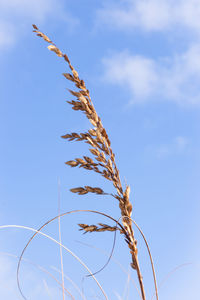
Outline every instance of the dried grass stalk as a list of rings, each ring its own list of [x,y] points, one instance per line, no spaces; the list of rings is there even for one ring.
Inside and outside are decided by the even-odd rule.
[[[137,272],[143,300],[145,300],[145,295],[142,277],[140,270],[138,259],[138,255],[137,242],[134,236],[134,231],[133,231],[131,218],[132,212],[132,205],[129,199],[130,191],[130,187],[126,186],[123,190],[118,169],[115,160],[115,156],[111,147],[111,143],[108,137],[106,130],[103,126],[101,119],[97,113],[91,99],[89,91],[86,87],[84,80],[80,79],[78,73],[72,65],[67,55],[62,53],[62,52],[49,38],[40,31],[36,25],[32,25],[37,36],[41,37],[51,45],[47,46],[50,51],[55,52],[58,57],[62,57],[67,63],[72,73],[63,73],[63,75],[67,80],[72,81],[78,90],[68,90],[77,100],[67,101],[72,107],[73,110],[78,111],[78,110],[84,113],[93,127],[85,133],[69,133],[62,136],[62,138],[72,141],[82,141],[90,145],[90,152],[93,156],[94,160],[90,157],[86,156],[65,162],[66,164],[72,167],[78,167],[94,171],[113,183],[114,188],[116,189],[116,194],[114,196],[118,201],[121,213],[122,221],[125,232],[125,239],[130,250],[132,260],[131,265]],[[78,224],[85,232],[102,231],[113,231],[114,227],[100,223],[100,227],[94,225]],[[82,187],[71,189],[71,192],[80,194],[81,196],[90,192],[102,195],[105,194],[101,188],[93,188],[86,185],[83,189]]]

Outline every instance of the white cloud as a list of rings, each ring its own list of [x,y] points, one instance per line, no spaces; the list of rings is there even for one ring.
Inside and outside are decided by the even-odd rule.
[[[183,152],[186,148],[188,144],[188,139],[185,137],[181,136],[177,136],[177,137],[173,139],[170,143],[166,144],[159,145],[156,151],[158,158],[163,158],[170,155],[179,154]]]
[[[104,78],[108,81],[114,84],[120,84],[127,89],[127,85],[130,88],[134,96],[136,96],[136,101],[138,100],[145,99],[148,95],[152,93],[155,85],[157,85],[157,73],[155,69],[156,67],[154,61],[140,56],[134,56],[130,55],[126,50],[122,52],[114,55],[108,58],[104,58],[103,62],[105,70]]]
[[[184,137],[180,136],[177,136],[179,137],[176,137],[174,142],[175,142],[176,149],[180,151],[184,150],[188,144],[188,139]]]
[[[108,82],[120,84],[130,90],[131,94],[131,103],[162,99],[163,100],[170,100],[182,105],[199,105],[200,103],[200,6],[200,0],[119,0],[117,1],[104,2],[104,7],[97,12],[97,23],[115,29],[129,31],[141,29],[144,33],[151,32],[161,32],[163,37],[169,38],[165,33],[170,31],[170,38],[176,44],[175,36],[176,37],[181,35],[187,49],[178,54],[173,51],[174,54],[167,57],[158,57],[150,58],[142,56],[126,51],[115,54],[103,59],[105,70],[104,77]]]
[[[0,298],[3,299],[16,299],[16,298],[19,294],[17,293],[17,289],[16,280],[13,275],[14,274],[16,274],[16,271],[14,271],[14,265],[9,258],[2,256],[0,256]]]
[[[8,1],[4,0],[0,0],[0,5],[1,11],[2,11],[7,14],[21,15],[22,16],[29,17],[33,17],[37,19],[38,20],[42,20],[55,10],[56,10],[56,2],[53,0],[44,0],[40,1],[36,0],[28,0],[30,1],[24,0],[10,0]]]
[[[197,0],[183,0],[179,3],[181,4],[177,6],[177,10],[176,14],[178,15],[179,19],[179,23],[184,25],[187,26],[192,29],[196,29],[199,33],[200,28],[200,24],[199,19],[200,21],[200,2]]]
[[[175,1],[171,0],[122,0],[120,1],[106,2],[104,8],[100,9],[97,13],[97,23],[104,23],[108,25],[114,29],[118,28],[126,30],[134,29],[136,27],[146,31],[156,31],[172,29],[176,26],[186,27],[200,31],[200,0],[179,0]]]
[[[62,0],[8,0],[10,1],[4,0],[0,0],[0,10],[3,18],[11,19],[13,17],[21,17],[23,18],[22,23],[26,19],[34,18],[35,21],[43,21],[50,16],[53,17],[58,15],[63,18],[67,16],[67,12],[63,12],[64,10],[64,1]],[[78,21],[74,19],[75,24]],[[73,22],[72,18],[71,18],[70,22]],[[67,19],[66,17],[66,21],[68,21]]]
[[[0,24],[0,49],[4,49],[8,48],[14,44],[15,42],[15,29],[13,25],[7,22],[3,22],[1,19]]]
[[[124,51],[103,59],[104,70],[104,79],[108,82],[120,85],[124,88],[129,89],[131,93],[131,103],[135,103],[149,101],[153,99],[156,101],[163,100],[173,101],[181,105],[200,105],[200,44],[192,45],[189,50],[182,54],[163,59],[152,59],[132,54],[128,51]]]
[[[24,269],[20,277],[20,281],[23,292],[26,294],[27,298],[42,300],[50,299],[49,295],[51,295],[51,299],[61,299],[61,292],[59,286],[54,284],[54,286],[48,284],[48,290],[45,288],[47,284],[44,285],[44,280],[46,273],[43,277],[43,273],[38,275],[35,271],[30,264]],[[21,297],[18,288],[17,283],[16,274],[18,259],[15,255],[4,254],[0,253],[0,299],[5,299],[9,300],[18,299]],[[49,278],[47,276],[47,281]]]
[[[32,23],[38,23],[40,24],[46,22],[50,18],[57,18],[67,23],[69,30],[76,26],[79,22],[77,18],[73,18],[64,8],[64,0],[4,0],[0,0],[0,26],[0,45],[0,51],[5,49],[14,44],[28,29],[30,32],[30,27]]]

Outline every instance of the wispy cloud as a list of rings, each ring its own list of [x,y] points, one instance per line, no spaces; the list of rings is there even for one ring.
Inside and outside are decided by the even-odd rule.
[[[4,254],[0,253],[0,298],[9,300],[14,299],[19,299],[20,295],[17,284],[16,273],[18,258],[14,255]],[[26,295],[33,299],[43,300],[50,299],[49,294],[51,295],[52,299],[59,299],[61,294],[60,290],[58,286],[54,286],[48,284],[48,291],[45,289],[44,282],[45,275],[38,275],[38,273],[32,271],[32,267],[29,263],[28,268],[23,269],[23,275],[21,279],[21,283],[27,294]]]
[[[136,102],[140,101],[144,101],[149,94],[153,93],[157,85],[158,78],[157,77],[156,65],[154,61],[150,59],[141,56],[135,55],[131,55],[128,51],[124,51],[119,53],[114,54],[109,57],[103,59],[104,68],[105,72],[104,75],[104,79],[108,82],[115,84],[119,84],[126,88],[128,87],[131,91],[132,95],[132,101]]]
[[[64,0],[28,0],[10,0],[8,1],[4,0],[0,0],[0,20],[1,18],[0,27],[0,51],[6,49],[10,46],[14,45],[25,32],[30,29],[31,24],[36,22],[43,23],[50,18],[57,18],[65,22],[68,26],[68,31],[79,23],[79,21],[76,17],[72,17],[68,11],[64,7]]]
[[[0,23],[0,49],[6,49],[13,45],[14,44],[16,39],[15,36],[15,29],[12,23],[1,20]]]
[[[171,155],[183,153],[186,149],[188,145],[188,140],[187,138],[182,136],[179,136],[175,138],[170,142],[165,144],[163,144],[157,147],[156,152],[158,158],[163,158],[168,156]]]
[[[161,99],[173,101],[181,105],[200,105],[200,44],[196,44],[190,46],[189,50],[182,54],[171,57],[152,59],[132,54],[127,51],[125,51],[111,55],[103,59],[104,71],[104,77],[106,81],[115,84],[119,84],[126,89],[129,88],[131,93],[131,103],[138,103],[152,100],[153,99],[157,101]]]
[[[1,299],[16,299],[16,298],[18,295],[17,289],[16,280],[13,275],[14,274],[17,272],[12,273],[14,270],[14,265],[9,258],[8,258],[4,256],[0,255],[0,295]]]
[[[13,14],[17,16],[21,15],[21,16],[29,18],[30,17],[34,17],[38,19],[36,20],[41,20],[45,18],[51,13],[55,10],[57,10],[57,6],[55,1],[53,0],[42,0],[44,1],[32,0],[27,1],[25,0],[11,0],[7,1],[5,0],[1,0],[0,2],[1,12],[5,12],[3,13],[7,15],[5,16],[8,17]],[[58,1],[58,6],[59,8],[60,4]]]
[[[97,11],[97,22],[103,23],[108,25],[114,29],[119,28],[123,30],[128,30],[136,28],[136,27],[146,31],[153,31],[168,30],[174,28],[174,26],[188,27],[194,30],[200,31],[200,25],[199,21],[200,15],[200,2],[197,0],[188,0],[190,1],[180,0],[175,1],[169,0],[121,0],[119,1],[105,2],[105,6]]]
[[[118,0],[120,1],[104,2],[104,7],[97,11],[97,22],[105,25],[115,30],[123,30],[130,33],[139,29],[141,30],[144,38],[149,32],[162,33],[164,37],[169,38],[166,32],[170,31],[170,39],[174,39],[174,44],[176,44],[176,37],[181,35],[185,45],[182,52],[173,51],[167,57],[155,57],[151,58],[139,55],[130,51],[123,51],[104,58],[103,63],[105,68],[104,77],[109,83],[116,83],[129,88],[131,95],[130,103],[138,103],[155,100],[169,100],[177,103],[181,105],[200,105],[200,44],[200,0],[179,0],[175,1],[169,0]]]

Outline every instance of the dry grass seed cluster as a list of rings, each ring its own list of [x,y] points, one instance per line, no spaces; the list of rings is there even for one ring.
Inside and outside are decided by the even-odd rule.
[[[36,25],[32,25],[37,36],[42,37],[45,41],[49,43],[48,49],[56,53],[60,57],[64,58],[68,65],[72,73],[65,73],[63,74],[65,78],[73,82],[78,89],[78,91],[68,90],[77,100],[67,101],[71,106],[73,110],[82,111],[89,120],[93,127],[84,133],[72,133],[64,135],[61,137],[69,141],[82,141],[90,145],[89,150],[93,158],[84,155],[82,158],[76,158],[65,163],[71,167],[77,167],[82,168],[96,172],[108,180],[112,182],[116,190],[116,194],[109,194],[118,201],[121,214],[121,218],[123,226],[123,230],[119,230],[121,234],[123,234],[130,250],[132,260],[131,263],[131,267],[136,270],[140,286],[142,299],[145,300],[145,295],[142,277],[139,265],[138,258],[137,242],[134,236],[134,232],[132,226],[131,213],[132,215],[132,205],[129,199],[130,189],[129,185],[123,190],[118,169],[115,160],[115,156],[111,147],[111,143],[109,139],[105,128],[104,128],[100,118],[97,113],[91,99],[89,91],[86,87],[85,82],[79,78],[78,72],[73,67],[67,55],[62,53],[58,47],[44,34],[40,31]],[[80,228],[86,232],[116,231],[117,226],[111,227],[105,224],[99,223],[99,227],[95,225],[79,224]],[[100,195],[104,195],[106,194],[101,188],[97,187],[84,186],[71,189],[71,192],[81,195],[89,193],[95,193]]]

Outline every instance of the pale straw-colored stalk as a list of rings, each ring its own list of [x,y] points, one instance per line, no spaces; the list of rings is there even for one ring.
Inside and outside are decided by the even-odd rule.
[[[50,38],[40,31],[36,25],[32,25],[37,36],[41,37],[49,44],[48,49],[53,52],[59,57],[64,59],[70,69],[70,73],[63,73],[64,77],[75,85],[76,90],[68,90],[75,98],[75,100],[67,101],[71,106],[73,110],[82,112],[88,119],[92,127],[87,132],[75,133],[77,132],[67,133],[61,137],[69,141],[81,141],[87,143],[92,157],[84,155],[83,157],[67,161],[66,164],[71,167],[77,167],[98,173],[98,174],[111,182],[116,190],[116,194],[110,193],[105,193],[103,189],[99,187],[92,187],[89,185],[81,187],[72,188],[71,192],[76,193],[80,195],[84,195],[88,193],[92,193],[100,195],[109,195],[115,198],[118,202],[121,214],[122,226],[123,230],[119,230],[124,237],[130,251],[131,257],[131,267],[136,270],[141,292],[142,299],[146,300],[142,274],[139,266],[137,242],[135,238],[131,217],[132,213],[132,205],[129,199],[130,191],[130,186],[126,185],[123,189],[120,178],[119,171],[116,164],[115,155],[112,149],[110,141],[107,132],[102,123],[101,119],[96,111],[90,96],[90,93],[85,84],[84,80],[80,79],[78,73],[72,65],[67,55],[62,52]],[[89,232],[116,231],[116,227],[112,227],[106,224],[100,224],[98,225],[79,224],[82,230]],[[156,290],[156,295],[158,300],[158,294]]]

